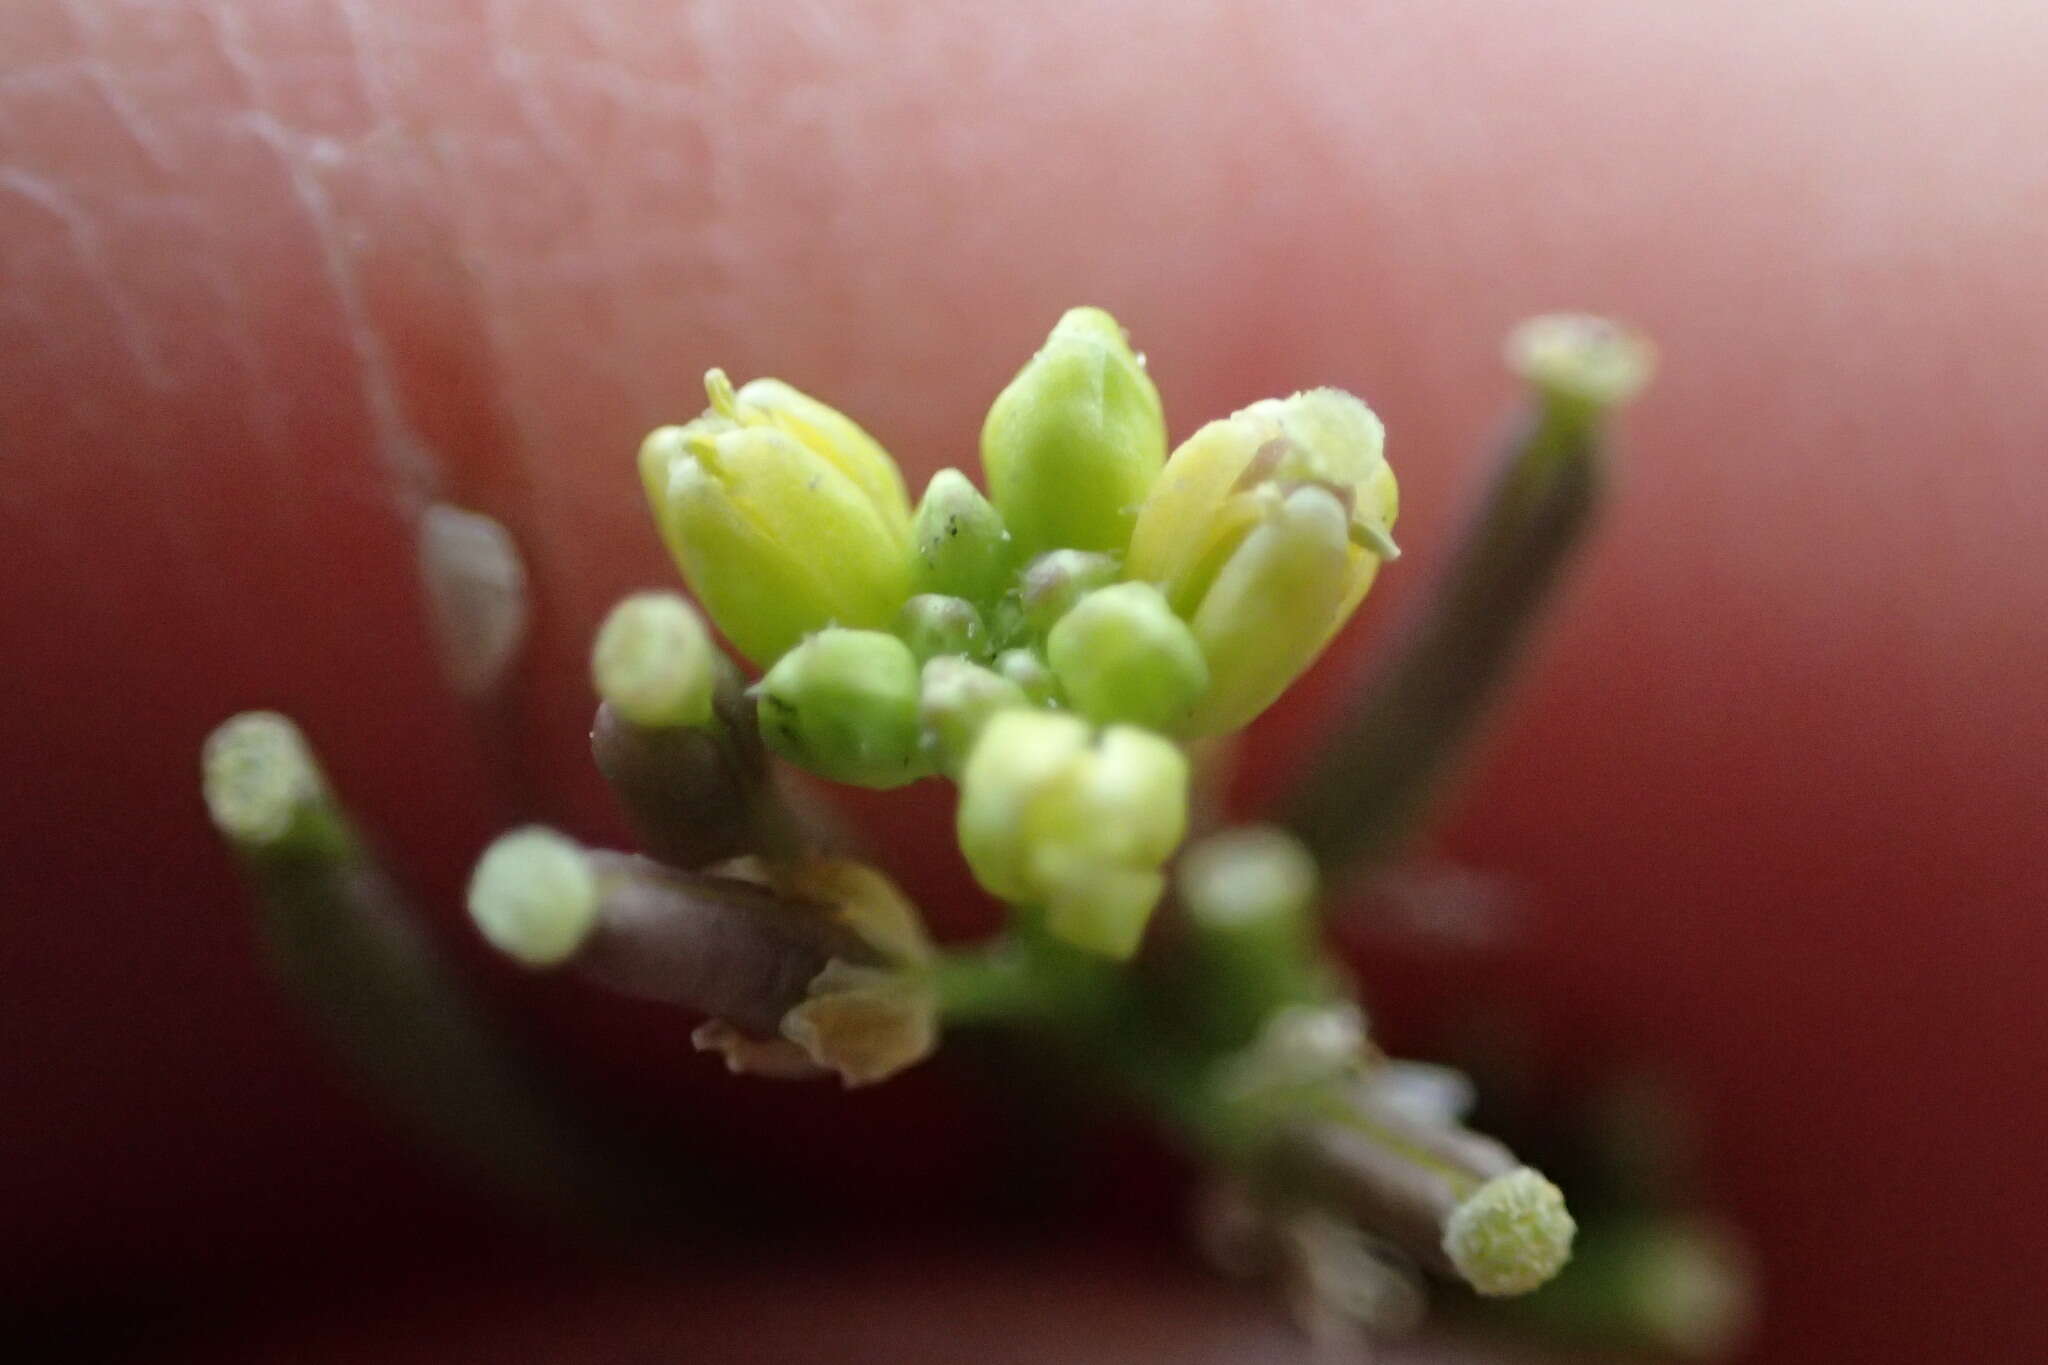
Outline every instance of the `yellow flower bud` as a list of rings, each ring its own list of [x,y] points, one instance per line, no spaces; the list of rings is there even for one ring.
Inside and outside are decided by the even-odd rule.
[[[1083,949],[1120,959],[1135,953],[1151,912],[1165,888],[1162,867],[1186,833],[1188,772],[1187,760],[1173,744],[1148,732],[1118,725],[1097,733],[1075,716],[1031,710],[1002,711],[988,721],[962,772],[957,824],[960,846],[981,885],[1011,902],[1043,907],[1049,932]]]
[[[642,443],[639,459],[641,475],[663,536],[695,596],[738,650],[756,664],[769,664],[808,633],[827,626],[886,627],[910,593],[908,510],[898,476],[875,465],[888,458],[848,421],[836,428],[821,415],[838,416],[819,404],[760,410],[735,400],[719,371],[708,379],[715,410],[689,424],[659,428]],[[802,398],[784,387],[770,393]]]
[[[722,370],[712,369],[705,378],[713,412],[744,426],[768,426],[789,434],[834,465],[865,493],[894,533],[908,543],[911,514],[906,488],[896,462],[874,438],[841,412],[776,378],[756,378],[734,391]]]
[[[1121,554],[1129,538],[1136,510],[1165,459],[1165,430],[1158,392],[1116,321],[1101,309],[1074,308],[1063,316],[1042,348],[992,404],[981,437],[982,459],[992,498],[1023,556],[1063,547]]]
[[[1258,403],[1202,428],[1176,450],[1139,512],[1126,563],[1126,577],[1155,584],[1194,630],[1210,666],[1211,684],[1187,733],[1205,736],[1237,729],[1261,712],[1320,652],[1368,591],[1381,562],[1398,554],[1389,533],[1398,509],[1397,485],[1383,455],[1384,429],[1366,404],[1338,390],[1322,389]]]

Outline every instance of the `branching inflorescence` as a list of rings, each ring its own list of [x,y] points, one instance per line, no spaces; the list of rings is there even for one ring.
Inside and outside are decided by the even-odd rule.
[[[483,936],[523,967],[578,973],[706,1016],[693,1036],[739,1072],[877,1083],[926,1058],[950,1030],[1004,1028],[1146,1107],[1212,1171],[1210,1237],[1220,1260],[1279,1276],[1308,1316],[1392,1326],[1412,1308],[1416,1265],[1498,1297],[1536,1289],[1567,1260],[1575,1227],[1556,1186],[1462,1123],[1462,1106],[1374,1047],[1347,974],[1321,941],[1319,892],[1397,848],[1503,672],[1597,498],[1603,419],[1647,378],[1647,347],[1596,318],[1550,317],[1524,325],[1509,350],[1532,395],[1486,500],[1411,636],[1353,698],[1280,823],[1216,830],[1190,805],[1203,769],[1319,655],[1393,558],[1398,498],[1380,421],[1360,399],[1327,387],[1258,403],[1199,429],[1170,453],[1157,389],[1113,318],[1083,307],[1067,314],[990,410],[980,441],[987,495],[959,470],[941,470],[914,508],[890,455],[849,418],[780,381],[707,375],[708,410],[646,437],[637,464],[657,524],[695,600],[656,591],[626,598],[596,632],[594,752],[645,853],[601,852],[539,826],[507,833],[477,863],[468,908]],[[276,924],[346,922],[384,909],[360,889],[368,867],[296,732],[279,716],[243,716],[210,740],[204,776],[217,825],[243,855]],[[838,783],[888,789],[933,776],[958,785],[954,837],[980,885],[1010,907],[1007,927],[989,942],[940,949],[886,873],[823,842],[790,801],[775,759]],[[456,1051],[418,1088],[440,1113],[475,1059]],[[759,675],[752,684],[710,627]]]

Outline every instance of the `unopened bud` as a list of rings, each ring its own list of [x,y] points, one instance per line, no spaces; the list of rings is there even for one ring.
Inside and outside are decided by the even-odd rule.
[[[1047,660],[1073,708],[1097,723],[1126,723],[1170,734],[1184,732],[1209,681],[1209,671],[1197,639],[1151,584],[1128,582],[1091,592],[1061,618],[1047,639]]]
[[[1257,715],[1314,659],[1363,598],[1381,561],[1397,554],[1389,533],[1398,508],[1395,481],[1383,457],[1384,429],[1366,404],[1338,390],[1322,389],[1254,404],[1224,421],[1209,423],[1177,449],[1140,512],[1126,566],[1128,577],[1156,584],[1200,639],[1213,679],[1190,732],[1204,736],[1236,729]]]
[[[926,489],[913,521],[914,585],[917,591],[960,597],[985,608],[994,603],[1008,587],[1015,571],[1015,551],[1000,513],[960,470],[947,468],[935,474]]]
[[[1061,698],[1058,680],[1042,656],[1028,648],[1019,647],[1002,651],[995,660],[996,671],[1017,686],[1033,706],[1055,705]]]
[[[1164,887],[1163,865],[1183,837],[1186,827],[1188,770],[1185,758],[1172,743],[1139,729],[1119,726],[1098,733],[1074,716],[1027,710],[1003,712],[988,722],[962,773],[957,828],[961,848],[982,886],[1013,903],[1043,906],[1050,932],[1076,946],[1117,959],[1132,955]]]
[[[1043,636],[1087,593],[1116,582],[1119,574],[1118,560],[1109,555],[1069,549],[1051,551],[1038,557],[1025,571],[1020,585],[1020,603],[1028,626]]]
[[[920,712],[926,753],[938,770],[949,775],[957,775],[988,720],[1001,711],[1028,707],[1031,703],[1017,683],[985,667],[957,657],[943,656],[929,660],[923,668]]]
[[[909,593],[908,517],[898,486],[895,502],[881,492],[867,459],[845,460],[801,440],[790,424],[747,420],[713,371],[714,411],[688,425],[659,428],[644,440],[639,456],[642,478],[663,537],[697,599],[739,651],[757,664],[772,662],[808,632],[829,625],[885,627]],[[823,428],[802,426],[812,436]]]
[[[828,629],[811,636],[784,655],[756,687],[760,729],[769,746],[793,763],[833,780],[875,788],[892,788],[926,775],[920,744],[918,662],[908,646],[896,637],[877,631]]]
[[[906,491],[896,462],[876,440],[843,413],[778,379],[756,378],[733,392],[722,370],[707,373],[707,389],[714,413],[744,426],[768,426],[788,434],[827,460],[860,489],[898,538],[907,535],[910,513]]]
[[[1157,390],[1115,320],[1097,308],[1075,308],[1063,316],[1042,348],[995,401],[984,426],[980,448],[991,494],[1022,554],[1065,548],[1121,553],[1129,540],[1135,513],[1165,458],[1165,428]]]
[[[898,618],[896,631],[920,662],[943,656],[983,657],[987,646],[987,634],[980,614],[972,603],[964,598],[934,594],[919,594],[908,600]]]

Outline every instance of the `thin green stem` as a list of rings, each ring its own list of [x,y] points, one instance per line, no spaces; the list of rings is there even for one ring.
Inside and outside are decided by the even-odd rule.
[[[356,835],[295,728],[280,715],[240,715],[217,730],[205,754],[205,793],[216,824],[238,856],[259,905],[259,927],[275,975],[379,1099],[439,1147],[530,1202],[573,1224],[647,1227],[679,1203],[676,1185],[635,1152],[593,1129],[569,1099],[554,1090],[463,988]]]

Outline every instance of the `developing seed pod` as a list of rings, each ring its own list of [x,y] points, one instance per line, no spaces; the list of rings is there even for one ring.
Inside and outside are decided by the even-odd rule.
[[[1488,1181],[1459,1204],[1444,1225],[1443,1248],[1460,1275],[1482,1296],[1512,1296],[1529,1292],[1551,1279],[1569,1258],[1576,1228],[1559,1189],[1534,1169],[1522,1167]]]
[[[598,632],[592,648],[592,674],[595,691],[625,719],[647,728],[698,727],[710,724],[719,663],[715,646],[699,614],[678,594],[653,592],[630,595],[613,608]]]

